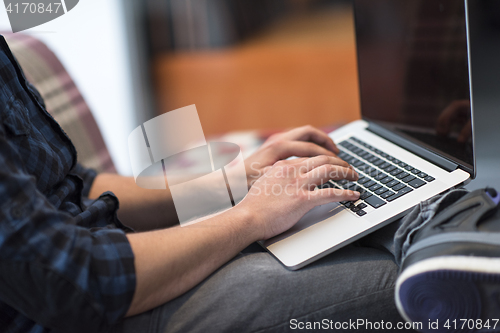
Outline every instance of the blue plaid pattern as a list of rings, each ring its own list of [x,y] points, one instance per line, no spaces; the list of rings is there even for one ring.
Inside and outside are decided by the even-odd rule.
[[[129,229],[117,220],[118,199],[111,193],[105,193],[94,201],[85,198],[96,175],[94,171],[82,167],[76,163],[76,152],[70,140],[57,123],[45,110],[42,99],[34,88],[26,81],[20,68],[2,36],[0,36],[0,332],[90,332],[105,331],[124,316],[130,305],[135,290],[136,282],[133,253],[125,234]]]

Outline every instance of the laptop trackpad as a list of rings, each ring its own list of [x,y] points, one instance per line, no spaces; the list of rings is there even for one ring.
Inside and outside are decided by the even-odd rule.
[[[269,246],[313,225],[317,223],[333,216],[346,209],[345,207],[336,202],[334,203],[326,204],[314,208],[307,213],[291,228],[283,233],[265,241],[261,244],[265,247]]]

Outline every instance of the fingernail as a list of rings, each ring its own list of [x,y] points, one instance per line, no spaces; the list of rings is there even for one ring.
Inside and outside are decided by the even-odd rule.
[[[354,197],[359,198],[360,196],[360,192],[354,191],[352,192]]]

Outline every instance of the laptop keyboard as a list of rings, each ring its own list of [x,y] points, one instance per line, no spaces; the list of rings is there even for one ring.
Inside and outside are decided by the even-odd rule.
[[[433,177],[356,138],[351,136],[350,138],[339,143],[337,145],[340,150],[339,157],[354,167],[359,175],[358,181],[354,182],[346,180],[342,180],[336,181],[332,180],[318,187],[321,188],[332,187],[347,189],[360,192],[360,198],[356,203],[351,201],[343,201],[340,203],[359,216],[365,216],[367,212],[381,207],[388,203],[398,199],[406,194],[435,180]]]

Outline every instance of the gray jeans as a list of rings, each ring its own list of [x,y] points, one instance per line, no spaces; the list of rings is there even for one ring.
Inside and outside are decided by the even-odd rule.
[[[150,311],[124,320],[115,328],[114,332],[128,333],[185,332],[285,332],[292,331],[291,320],[295,319],[299,322],[310,322],[326,320],[336,322],[363,319],[371,321],[402,321],[394,304],[394,287],[397,276],[398,268],[391,253],[385,250],[366,246],[357,243],[346,247],[298,271],[289,271],[269,254],[259,249],[257,245],[249,247],[189,292],[165,304]]]
[[[411,242],[411,234],[432,218],[434,212],[456,199],[456,190],[441,198],[435,198],[421,204],[404,218],[298,271],[289,271],[270,255],[255,244],[249,247],[194,288],[185,294],[148,312],[124,320],[112,331],[118,333],[196,332],[279,332],[300,331],[300,323],[312,322],[327,323],[335,328],[335,323],[351,323],[361,319],[372,323],[391,322],[394,330],[398,322],[403,322],[394,304],[394,288],[401,258]],[[384,330],[361,326],[357,330],[344,324],[344,328],[336,331],[371,331],[380,332]]]

